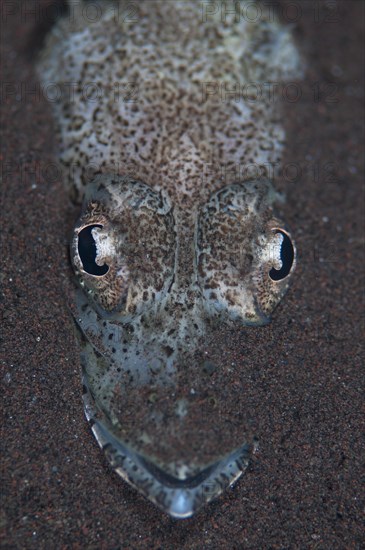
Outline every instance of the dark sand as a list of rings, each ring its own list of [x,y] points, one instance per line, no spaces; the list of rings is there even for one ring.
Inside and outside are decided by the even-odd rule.
[[[3,398],[1,520],[3,548],[289,548],[364,548],[361,513],[364,501],[360,483],[364,455],[363,378],[361,349],[363,280],[363,137],[363,42],[364,2],[351,0],[344,2],[302,2],[295,35],[308,63],[307,77],[301,88],[304,94],[296,103],[285,102],[285,125],[290,139],[285,160],[302,166],[296,181],[275,182],[288,193],[284,214],[296,237],[299,251],[298,271],[289,292],[260,341],[261,349],[250,349],[242,334],[236,356],[256,361],[270,350],[271,360],[257,373],[262,399],[258,432],[260,447],[245,475],[235,486],[193,518],[182,522],[171,520],[123,482],[109,468],[83,417],[78,347],[73,335],[73,323],[64,302],[63,282],[70,275],[66,243],[76,212],[70,205],[58,176],[45,168],[56,161],[49,105],[39,96],[31,93],[36,81],[30,49],[36,42],[34,34],[42,15],[22,17],[17,2],[10,4],[15,14],[2,24],[3,86],[4,91],[2,152],[3,172],[1,242],[3,266],[1,278],[4,344],[2,359]],[[294,6],[295,2],[281,2],[279,6]],[[337,4],[333,12],[325,6]]]

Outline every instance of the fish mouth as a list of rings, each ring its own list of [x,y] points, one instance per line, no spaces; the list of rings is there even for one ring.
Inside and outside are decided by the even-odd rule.
[[[217,497],[237,480],[247,468],[250,456],[257,449],[257,442],[245,443],[240,447],[211,464],[203,466],[198,472],[187,467],[183,471],[182,475],[174,476],[152,460],[135,451],[114,435],[106,419],[102,418],[90,390],[86,372],[83,376],[84,391],[83,396],[85,414],[93,433],[99,445],[103,450],[110,465],[121,478],[135,488],[164,512],[176,519],[182,519],[191,517],[204,505]]]
[[[217,497],[237,480],[247,468],[251,456],[258,446],[252,423],[251,406],[247,406],[238,418],[234,399],[223,399],[221,395],[221,383],[213,384],[210,380],[211,373],[217,371],[215,361],[195,361],[193,352],[170,364],[164,364],[162,370],[151,371],[144,349],[123,326],[116,338],[111,331],[112,319],[100,319],[79,288],[76,299],[69,302],[83,349],[81,355],[84,411],[93,433],[113,470],[125,481],[172,518],[181,519],[192,517],[203,506]],[[112,345],[122,352],[125,345],[129,354],[133,352],[133,360],[113,361],[107,346],[111,333],[113,337]],[[233,395],[246,390],[246,385],[238,387],[234,376]],[[158,355],[160,348],[148,347],[149,359]],[[229,370],[225,369],[222,375],[226,384]]]

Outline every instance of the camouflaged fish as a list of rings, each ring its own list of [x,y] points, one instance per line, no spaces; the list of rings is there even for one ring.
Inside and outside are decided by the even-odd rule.
[[[285,294],[295,265],[295,248],[289,232],[273,211],[273,203],[282,198],[273,188],[268,167],[279,165],[285,142],[280,106],[265,91],[268,83],[282,83],[301,76],[301,61],[288,28],[261,5],[251,2],[147,1],[72,3],[68,14],[59,20],[50,33],[37,67],[45,90],[50,82],[57,93],[52,101],[65,182],[73,199],[84,203],[75,227],[70,250],[76,283],[71,308],[80,332],[85,412],[97,440],[117,473],[172,517],[187,518],[230,485],[242,474],[256,445],[250,416],[239,403],[244,387],[230,394],[232,371],[226,360],[234,350],[230,334],[268,323],[271,313]]]

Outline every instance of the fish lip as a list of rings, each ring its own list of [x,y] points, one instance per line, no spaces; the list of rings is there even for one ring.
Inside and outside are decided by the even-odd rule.
[[[88,388],[87,375],[83,374],[84,391],[83,398],[85,415],[91,426],[92,431],[99,445],[103,450],[111,466],[121,478],[135,488],[159,508],[173,518],[182,519],[191,517],[204,505],[217,497],[240,477],[246,469],[249,463],[249,457],[257,449],[257,443],[245,443],[241,446],[217,461],[203,468],[197,473],[180,478],[168,473],[149,459],[130,448],[116,437],[115,437],[104,421],[99,419],[92,395]]]

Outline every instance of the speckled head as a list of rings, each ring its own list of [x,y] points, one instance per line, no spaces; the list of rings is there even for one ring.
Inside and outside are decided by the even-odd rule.
[[[73,10],[73,18],[60,20],[50,36],[38,66],[43,82],[58,83],[63,94],[53,105],[62,161],[71,196],[84,204],[73,234],[70,256],[78,284],[71,307],[81,335],[85,411],[97,439],[115,470],[156,504],[175,517],[188,517],[240,476],[255,445],[250,412],[220,398],[222,384],[227,384],[229,369],[216,358],[229,355],[217,342],[231,331],[265,324],[285,293],[295,266],[295,246],[287,229],[273,211],[273,203],[281,198],[268,179],[268,168],[280,162],[285,140],[277,103],[264,94],[256,102],[236,93],[251,83],[277,82],[302,76],[301,61],[289,32],[261,5],[254,20],[247,11],[252,2],[214,3],[204,12],[207,3],[181,1],[165,2],[147,0],[133,4],[133,17],[126,17],[130,2],[101,3],[101,17],[88,21],[81,1]],[[97,100],[89,101],[85,90],[93,82],[99,91]],[[212,372],[223,372],[217,385],[210,380]],[[76,83],[71,98],[66,92],[69,82]],[[260,175],[254,178],[246,166],[254,166]],[[208,349],[216,359],[210,361]]]
[[[206,369],[213,367],[197,355],[213,338],[217,328],[265,324],[286,290],[295,265],[295,249],[289,233],[273,213],[272,204],[277,196],[269,182],[265,180],[231,184],[212,194],[207,203],[200,205],[192,220],[194,237],[189,245],[193,254],[179,253],[186,240],[186,231],[168,197],[129,177],[101,175],[88,187],[81,216],[75,227],[71,250],[72,262],[80,284],[74,308],[74,315],[84,336],[83,359],[86,411],[95,423],[93,428],[98,440],[106,443],[111,463],[124,457],[120,470],[125,473],[126,464],[139,465],[136,471],[128,469],[133,484],[140,488],[148,482],[153,484],[153,491],[147,493],[154,502],[161,491],[164,497],[159,506],[178,516],[190,515],[204,500],[202,490],[214,482],[219,490],[238,475],[246,464],[253,438],[248,426],[242,425],[244,435],[241,447],[231,456],[228,437],[225,451],[218,447],[209,451],[209,457],[196,453],[183,453],[172,445],[171,432],[180,433],[180,443],[188,447],[187,428],[198,429],[192,420],[197,414],[207,421],[205,400],[197,407],[195,396],[187,391],[192,386],[207,386]],[[210,417],[209,421],[217,434],[224,429],[218,418]],[[156,429],[156,422],[165,422],[169,418],[169,430]],[[139,410],[139,415],[129,418],[133,410]]]
[[[172,326],[199,324],[201,329],[196,335],[200,335],[209,317],[218,317],[222,320],[236,320],[245,325],[265,324],[286,290],[295,265],[295,249],[289,233],[273,213],[272,205],[278,196],[268,180],[247,181],[226,186],[211,195],[206,204],[201,204],[192,212],[174,208],[169,197],[130,177],[101,175],[86,190],[82,215],[75,227],[71,250],[71,259],[80,282],[87,290],[89,298],[99,312],[134,320],[164,317],[165,331],[169,332]],[[188,218],[190,226],[183,225]]]

